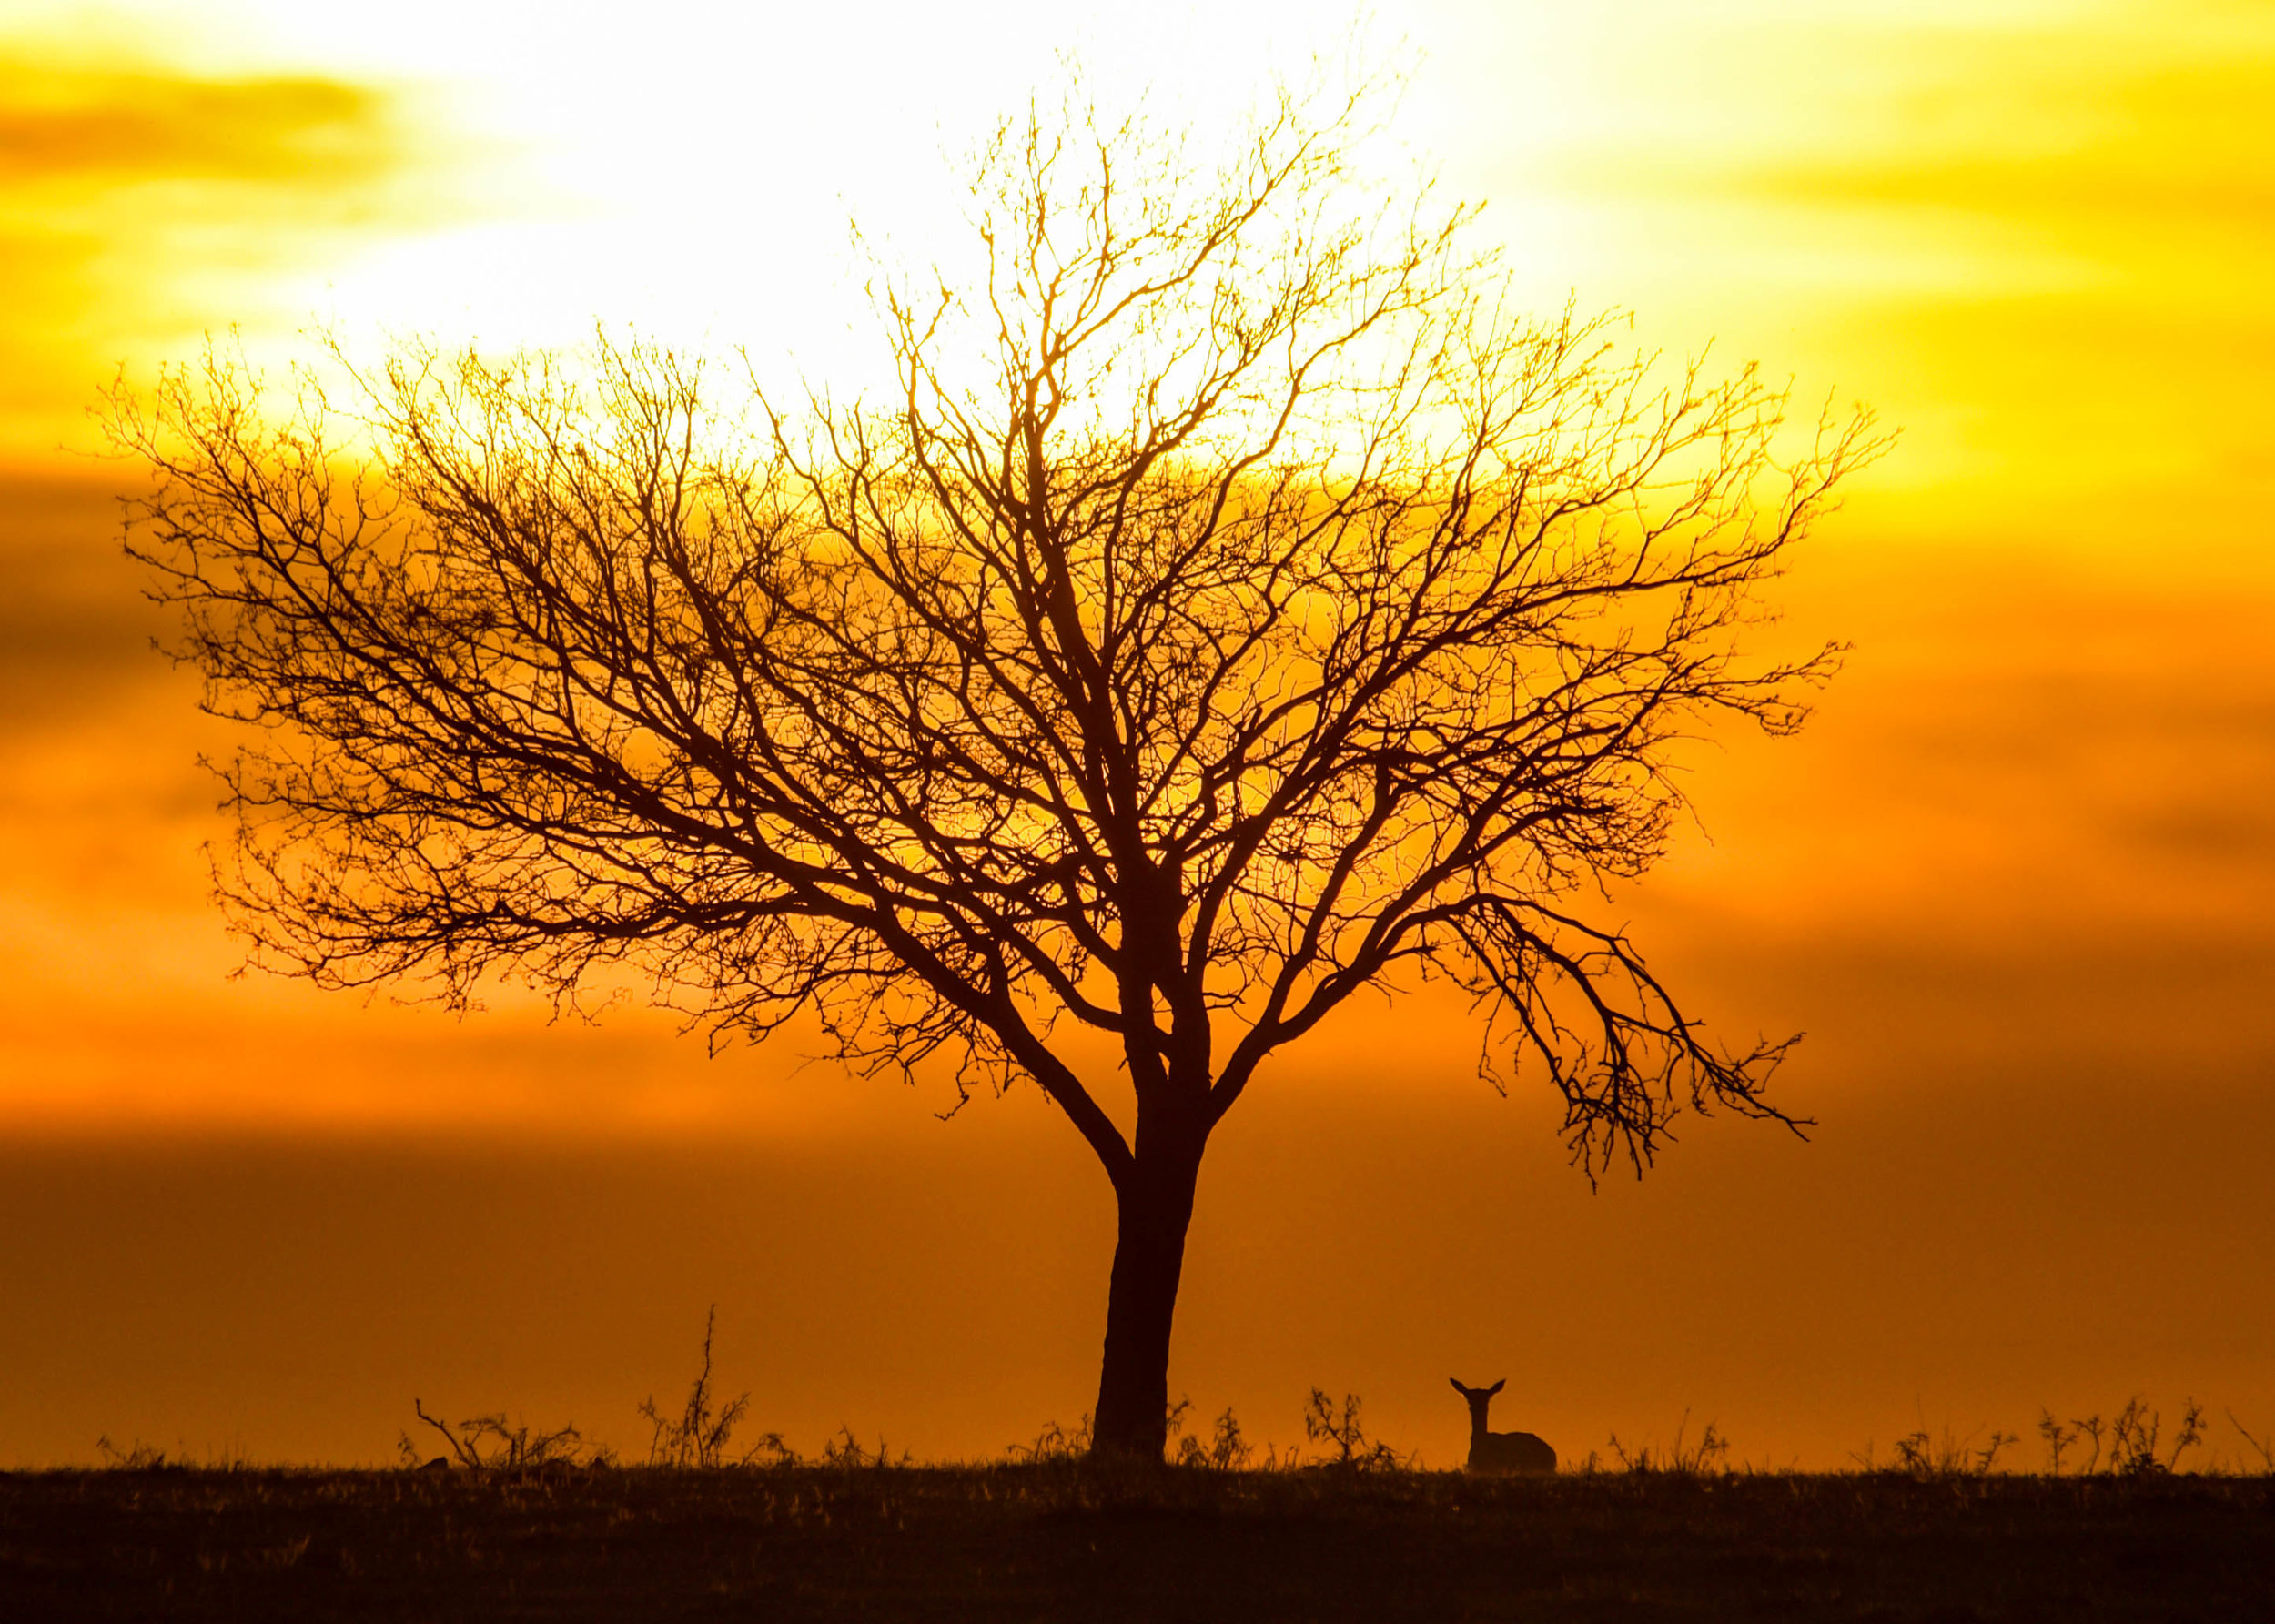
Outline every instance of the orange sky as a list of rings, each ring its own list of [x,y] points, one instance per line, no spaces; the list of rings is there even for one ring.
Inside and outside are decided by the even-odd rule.
[[[2260,5],[1414,4],[1375,14],[1419,58],[1399,131],[1471,197],[1542,302],[1629,305],[1647,343],[1741,358],[1874,404],[1906,433],[1785,582],[1786,636],[1857,647],[1800,740],[1732,740],[1692,761],[1704,826],[1623,909],[1678,983],[1741,1032],[1807,1030],[1785,1096],[1824,1124],[1811,1146],[1736,1122],[1695,1123],[1650,1180],[1590,1193],[1559,1161],[1544,1105],[1477,1084],[1456,1011],[1360,1012],[1241,1103],[1206,1167],[1171,1387],[1285,1440],[1309,1385],[1360,1391],[1384,1435],[1451,1463],[1465,1421],[1442,1380],[1512,1378],[1506,1416],[1573,1453],[1715,1416],[1754,1459],[1825,1465],[1921,1423],[1965,1430],[2192,1392],[2264,1427],[2275,1413],[2274,1209],[2261,1164],[2275,1118],[2275,16]],[[1116,76],[1198,109],[1338,35],[1295,8],[1210,5],[1152,25],[1050,5],[885,8],[828,23],[763,6],[546,7],[433,0],[379,27],[341,8],[238,4],[14,6],[0,40],[0,1463],[86,1458],[97,1431],[298,1458],[383,1456],[410,1399],[570,1417],[630,1443],[636,1398],[681,1380],[705,1303],[720,1302],[723,1374],[805,1448],[844,1419],[935,1455],[986,1451],[1085,1407],[1094,1385],[1111,1209],[1087,1152],[1030,1097],[979,1105],[945,1127],[895,1089],[797,1066],[792,1044],[708,1062],[652,1018],[552,1031],[510,1004],[470,1021],[238,980],[197,849],[216,830],[191,686],[154,657],[83,409],[121,360],[138,377],[232,321],[258,357],[289,357],[304,325],[571,342],[593,316],[834,370],[862,365],[841,269],[844,214],[916,246],[941,223],[937,160],[1076,45]]]

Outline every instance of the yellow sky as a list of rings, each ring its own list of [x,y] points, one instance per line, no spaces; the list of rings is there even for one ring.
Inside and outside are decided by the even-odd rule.
[[[1340,19],[1269,4],[1081,11],[1025,5],[856,9],[704,5],[552,7],[424,3],[393,8],[383,29],[353,7],[210,0],[204,4],[31,5],[1,39],[0,217],[13,289],[1,409],[11,459],[86,436],[76,421],[92,368],[175,352],[213,325],[240,322],[260,341],[324,320],[361,339],[410,328],[503,343],[573,341],[597,317],[840,373],[862,354],[844,217],[915,246],[953,221],[941,160],[1078,47],[1109,94],[1143,83],[1171,113],[1208,119],[1345,35]],[[2275,249],[2275,137],[2261,112],[2275,84],[2275,19],[2254,5],[1620,5],[1572,7],[1416,1],[1379,10],[1365,38],[1416,62],[1399,136],[1440,163],[1450,193],[1491,200],[1486,224],[1539,299],[1633,306],[1651,340],[1681,353],[1705,342],[1874,400],[1908,436],[1877,481],[2061,518],[2110,487],[2266,484],[2264,416],[2252,394],[2271,342],[2260,289]]]
[[[1704,827],[1623,909],[1715,1015],[1746,1031],[1810,1029],[1791,1084],[1835,1145],[1818,1164],[1684,1145],[1727,1223],[1755,1201],[1872,1251],[1870,1205],[1828,1219],[1832,1166],[1857,1191],[1943,1190],[1922,1235],[2002,1234],[2037,1211],[2085,1211],[2090,1172],[2145,1143],[2142,1114],[2264,1124],[2275,1053],[2275,10],[2252,3],[1408,2],[1377,6],[1368,37],[1414,62],[1396,136],[1436,162],[1451,196],[1481,198],[1521,286],[1543,304],[1627,305],[1645,343],[1743,360],[1876,406],[1905,436],[1796,566],[1782,636],[1857,644],[1809,731],[1788,744],[1733,739],[1693,761]],[[941,162],[1077,47],[1107,89],[1140,83],[1201,124],[1346,34],[1299,6],[545,5],[425,0],[374,9],[275,0],[89,6],[33,0],[0,19],[0,1141],[167,1130],[275,1135],[461,1133],[538,1140],[862,1145],[931,1125],[913,1101],[823,1087],[784,1050],[711,1064],[645,1018],[564,1032],[510,1007],[470,1023],[225,976],[236,955],[207,903],[197,843],[217,829],[195,753],[228,743],[190,714],[193,689],[146,652],[152,621],[114,544],[115,467],[90,461],[86,408],[119,362],[138,377],[233,322],[258,356],[288,358],[311,320],[367,344],[387,330],[573,343],[596,318],[837,375],[865,364],[845,215],[915,252],[954,216]],[[1416,1098],[1446,1140],[1513,1145],[1543,1125],[1484,1096],[1435,1009],[1394,1029],[1358,1017],[1287,1094],[1327,1107],[1244,1101],[1239,1155],[1305,1200]],[[2199,1252],[2275,1245],[2265,1210],[2196,1207],[2199,1175],[2170,1146],[2137,1166],[2142,1212],[2199,1213],[2170,1237]],[[2250,1320],[2225,1300],[2184,1306],[2171,1349],[2085,1362],[2078,1381],[2185,1380],[2190,1348],[2237,1373]],[[2016,1317],[2014,1336],[2067,1348],[2013,1278],[1906,1277],[1901,1268],[1825,1309],[1866,1341],[1875,1287]],[[2079,1182],[2036,1185],[1936,1134],[2019,1133],[2057,1116]],[[1236,1297],[1216,1286],[1200,1367],[1245,1393]],[[1458,1281],[1462,1247],[1399,1259],[1385,1240],[1366,1280]],[[1635,1305],[1585,1306],[1586,1280],[1559,1276],[1558,1312],[1616,1343]],[[1416,1134],[1385,1205],[1444,1206]],[[1612,1226],[1639,1247],[1665,1242],[1680,1204],[1653,1195]],[[1846,1399],[1828,1387],[1792,1447],[1822,1451]],[[1525,1195],[1496,1222],[1584,1225]],[[1279,1131],[1326,1135],[1309,1164],[1273,1157]],[[1950,1393],[1987,1367],[1981,1350],[1950,1355]],[[1764,1274],[1727,1282],[1737,1301],[1774,1300]],[[1286,1258],[1253,1240],[1232,1255],[1284,1274]],[[1517,1306],[1476,1330],[1522,1335]],[[302,1448],[348,1448],[311,1420]]]

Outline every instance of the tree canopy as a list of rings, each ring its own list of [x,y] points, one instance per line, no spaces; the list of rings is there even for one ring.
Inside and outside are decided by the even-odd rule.
[[[179,651],[205,674],[207,707],[253,729],[226,775],[238,832],[221,887],[261,959],[336,987],[430,976],[451,1000],[507,972],[568,999],[627,963],[717,1030],[763,1035],[806,1011],[855,1064],[947,1064],[964,1089],[1030,1078],[1063,1109],[1113,1182],[1121,1216],[1096,1435],[1102,1448],[1159,1454],[1171,1311],[1200,1155],[1209,1132],[1265,1065],[1360,990],[1442,976],[1476,1000],[1491,1075],[1522,1057],[1562,1094],[1574,1158],[1643,1162],[1682,1106],[1779,1116],[1762,1088],[1785,1044],[1714,1044],[1587,896],[1661,856],[1684,797],[1668,771],[1679,740],[1723,712],[1789,732],[1835,651],[1781,662],[1748,654],[1763,585],[1876,440],[1861,414],[1785,443],[1786,398],[1749,368],[1722,380],[1623,350],[1613,319],[1522,315],[1461,212],[1352,182],[1353,111],[1282,96],[1217,166],[1141,125],[1036,112],[1006,123],[973,168],[971,275],[880,276],[875,297],[897,387],[860,399],[731,388],[732,370],[643,342],[602,340],[577,358],[402,346],[342,410],[309,382],[281,409],[226,354],[116,402],[115,432],[157,476],[129,541],[185,620]],[[1068,1024],[1110,1039],[1120,1076],[1084,1069]],[[1135,1094],[1134,1137],[1100,1102],[1111,1086]]]

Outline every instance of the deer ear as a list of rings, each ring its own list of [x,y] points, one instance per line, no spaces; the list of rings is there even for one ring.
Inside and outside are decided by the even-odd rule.
[[[1466,1397],[1471,1390],[1466,1387],[1456,1378],[1449,1377],[1450,1383],[1456,1391]]]
[[[1489,1396],[1498,1394],[1505,1386],[1505,1378],[1494,1383],[1491,1387],[1486,1390]]]

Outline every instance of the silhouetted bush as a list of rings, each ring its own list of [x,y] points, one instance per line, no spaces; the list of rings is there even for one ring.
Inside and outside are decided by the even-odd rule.
[[[1388,1444],[1369,1438],[1359,1418],[1362,1402],[1358,1396],[1346,1393],[1339,1411],[1325,1391],[1315,1387],[1311,1389],[1304,1419],[1307,1440],[1331,1445],[1332,1454],[1323,1454],[1319,1464],[1345,1472],[1413,1469],[1418,1457],[1402,1458]]]
[[[1607,1444],[1623,1471],[1633,1475],[1659,1474],[1694,1478],[1726,1472],[1730,1445],[1714,1422],[1708,1422],[1695,1443],[1684,1444],[1690,1413],[1686,1408],[1671,1446],[1660,1451],[1646,1444],[1629,1448],[1613,1433]],[[1587,1469],[1596,1459],[1592,1453],[1582,1469]]]
[[[612,1456],[604,1448],[591,1448],[573,1424],[551,1432],[509,1424],[502,1411],[452,1423],[428,1414],[416,1397],[413,1409],[420,1419],[440,1435],[452,1453],[450,1457],[425,1458],[407,1430],[399,1435],[399,1452],[406,1467],[439,1467],[453,1463],[469,1471],[526,1470],[542,1467],[612,1463]]]
[[[652,1424],[652,1431],[648,1464],[682,1468],[712,1468],[763,1463],[775,1466],[795,1464],[798,1457],[778,1432],[769,1431],[739,1456],[729,1457],[729,1446],[733,1432],[748,1410],[749,1394],[745,1392],[720,1407],[712,1389],[713,1349],[716,1311],[713,1304],[707,1316],[700,1368],[680,1413],[667,1417],[659,1411],[652,1395],[638,1407],[639,1413]]]

